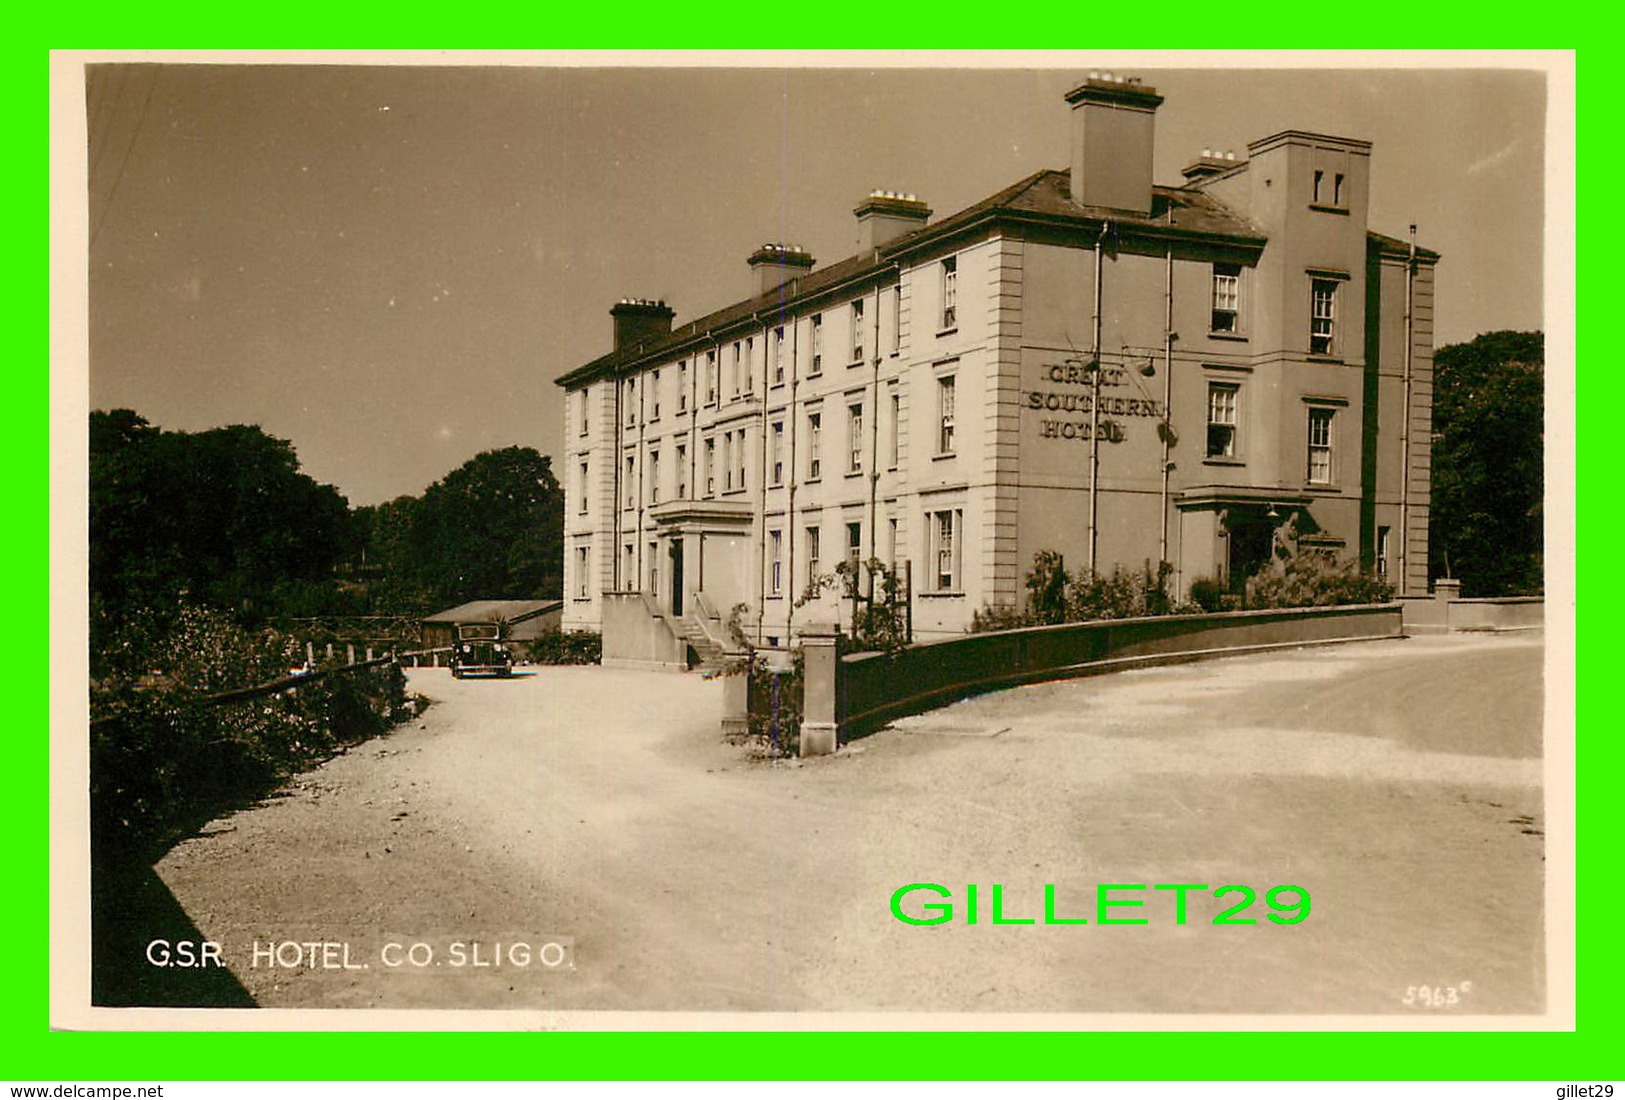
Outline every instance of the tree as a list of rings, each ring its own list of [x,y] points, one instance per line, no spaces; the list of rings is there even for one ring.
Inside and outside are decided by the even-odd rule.
[[[1480,335],[1470,342],[1439,348],[1434,359],[1434,379],[1430,577],[1457,576],[1467,596],[1491,596],[1541,592],[1543,585],[1543,333],[1502,331]]]
[[[253,619],[279,612],[289,605],[307,607],[332,596],[332,567],[353,547],[354,535],[346,501],[332,486],[319,484],[301,471],[292,445],[253,426],[235,425],[196,433],[161,431],[129,409],[90,414],[90,573],[92,601],[97,613],[117,618],[137,608],[173,606],[181,597]]]
[[[562,594],[563,494],[551,469],[551,460],[529,447],[513,446],[480,454],[429,487],[413,509],[407,566],[425,593],[440,606],[481,598],[553,598]]]
[[[387,502],[357,508],[353,512],[362,546],[362,561],[367,607],[371,613],[407,614],[418,615],[434,610],[432,597],[423,588],[414,551],[413,532],[419,501],[418,497],[403,495]]]

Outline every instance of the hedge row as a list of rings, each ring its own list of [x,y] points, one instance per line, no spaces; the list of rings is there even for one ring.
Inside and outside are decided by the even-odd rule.
[[[527,644],[527,654],[530,661],[537,664],[556,665],[583,665],[600,663],[602,652],[602,634],[590,631],[547,631]]]
[[[286,779],[332,756],[339,748],[375,736],[411,715],[400,666],[384,664],[341,671],[336,670],[275,694],[221,703],[208,700],[207,692],[163,676],[137,685],[128,681],[97,691],[90,734],[91,817],[93,852],[97,858],[153,857],[212,817],[267,795]]]

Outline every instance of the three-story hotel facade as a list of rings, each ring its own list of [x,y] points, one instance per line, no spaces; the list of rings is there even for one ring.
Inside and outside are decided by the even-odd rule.
[[[843,621],[839,587],[818,584],[843,560],[881,560],[906,573],[916,639],[960,634],[982,607],[1021,605],[1034,554],[1056,550],[1072,571],[1170,565],[1176,594],[1205,577],[1235,586],[1266,562],[1280,530],[1358,560],[1406,594],[1426,591],[1434,253],[1366,226],[1372,145],[1362,140],[1289,130],[1249,143],[1244,157],[1203,153],[1175,187],[1152,183],[1153,122],[1162,97],[1135,80],[1093,75],[1069,93],[1073,153],[1067,170],[1042,170],[940,221],[918,197],[877,191],[857,205],[859,252],[822,269],[795,244],[766,244],[749,257],[756,295],[677,327],[666,302],[627,298],[613,306],[613,350],[557,379],[564,391],[565,629],[600,629],[609,595],[638,593],[649,615],[677,634],[686,622],[743,607],[737,622],[760,644],[787,645],[807,624]]]

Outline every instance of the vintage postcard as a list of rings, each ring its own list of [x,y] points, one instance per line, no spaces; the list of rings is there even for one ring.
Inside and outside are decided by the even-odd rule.
[[[54,57],[53,1024],[80,1029],[1572,1029],[1574,1015],[1572,58],[1564,55],[151,54]]]

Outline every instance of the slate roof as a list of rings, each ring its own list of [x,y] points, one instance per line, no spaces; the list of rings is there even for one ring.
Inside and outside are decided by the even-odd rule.
[[[1147,214],[1076,204],[1070,197],[1070,170],[1043,169],[954,214],[900,236],[880,246],[796,278],[767,293],[740,301],[674,328],[670,334],[610,352],[562,375],[555,384],[566,386],[615,372],[619,367],[671,357],[687,345],[699,346],[712,334],[720,334],[757,316],[769,321],[779,311],[839,287],[877,274],[905,255],[988,221],[1003,220],[1095,230],[1109,220],[1120,236],[1192,238],[1226,242],[1261,250],[1268,236],[1254,224],[1197,187],[1153,186],[1152,210]],[[1390,243],[1408,248],[1404,243],[1372,233],[1386,251]],[[1437,254],[1418,249],[1418,255],[1436,259]]]
[[[1376,245],[1385,253],[1394,253],[1407,254],[1409,249],[1409,242],[1373,231],[1368,230],[1367,235],[1368,243]],[[1419,260],[1427,262],[1435,262],[1439,259],[1441,254],[1436,251],[1418,246],[1416,251]]]
[[[499,618],[514,622],[561,608],[563,600],[493,600],[472,601],[426,617],[421,621],[433,623],[473,623],[494,621]]]

